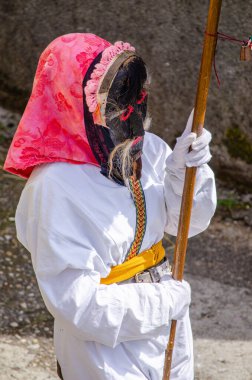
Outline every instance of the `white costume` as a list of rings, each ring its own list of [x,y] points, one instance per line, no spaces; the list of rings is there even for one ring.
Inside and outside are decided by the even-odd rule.
[[[44,301],[48,309],[55,319],[55,343],[56,355],[61,367],[64,380],[130,380],[143,379],[162,380],[164,353],[168,341],[170,320],[174,313],[173,296],[162,283],[138,284],[128,281],[122,284],[100,285],[100,278],[108,275],[111,267],[123,262],[134,236],[136,217],[136,210],[128,188],[119,185],[100,174],[100,168],[89,164],[77,165],[66,163],[53,163],[39,166],[34,170],[23,191],[16,213],[16,221],[18,240],[31,252],[33,265]],[[145,194],[147,213],[147,225],[141,251],[145,250],[162,239],[165,231],[176,236],[180,207],[184,170],[166,171],[166,160],[171,151],[165,142],[151,133],[146,133],[143,152],[142,186]],[[204,164],[198,168],[190,232],[190,237],[206,229],[215,210],[216,200],[214,176],[208,165]],[[193,380],[193,358],[192,337],[188,312],[183,319],[178,321],[172,365],[171,380]]]

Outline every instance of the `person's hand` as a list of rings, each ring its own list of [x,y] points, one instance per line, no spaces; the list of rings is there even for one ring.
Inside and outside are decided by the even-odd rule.
[[[166,287],[167,291],[170,296],[171,300],[171,319],[176,320],[182,319],[185,315],[189,307],[191,300],[191,290],[190,286],[188,282],[183,280],[182,282],[174,280],[168,273],[161,278],[160,283]]]
[[[202,133],[198,138],[195,132],[191,132],[194,111],[193,109],[188,119],[186,127],[181,137],[177,138],[177,141],[173,151],[170,155],[167,160],[167,165],[168,169],[181,169],[185,167],[198,167],[210,161],[211,157],[212,157],[209,148],[209,144],[212,137],[210,132],[205,129],[203,129]],[[191,146],[192,149],[189,153],[189,148]]]

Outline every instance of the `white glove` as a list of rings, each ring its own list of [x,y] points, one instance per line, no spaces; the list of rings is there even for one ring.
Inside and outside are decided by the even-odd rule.
[[[209,144],[211,140],[211,133],[205,129],[203,129],[202,133],[198,138],[195,132],[191,132],[193,119],[194,109],[193,109],[188,119],[186,127],[181,137],[177,138],[177,141],[173,151],[167,159],[167,168],[173,171],[177,169],[181,169],[186,167],[198,167],[210,161],[211,157],[209,148]],[[193,151],[189,152],[189,149],[190,145]]]
[[[175,320],[182,319],[185,315],[188,309],[191,302],[191,290],[190,286],[188,282],[183,280],[182,282],[174,280],[170,275],[166,274],[161,278],[160,283],[166,287],[167,291],[171,298],[171,319]]]

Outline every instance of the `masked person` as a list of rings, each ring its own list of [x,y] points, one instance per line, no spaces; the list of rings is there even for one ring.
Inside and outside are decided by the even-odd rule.
[[[39,287],[46,305],[55,320],[54,331],[55,349],[61,376],[64,380],[135,379],[162,379],[165,349],[168,341],[171,319],[178,320],[170,379],[193,380],[193,360],[192,337],[188,309],[190,302],[190,288],[187,282],[176,282],[169,274],[161,241],[165,231],[176,236],[186,166],[198,166],[190,232],[191,237],[207,228],[216,204],[214,176],[207,164],[211,157],[209,151],[210,133],[205,130],[199,138],[191,132],[192,114],[182,136],[178,138],[173,153],[164,141],[144,129],[148,121],[147,113],[148,81],[145,64],[129,43],[117,42],[113,45],[95,35],[74,33],[56,38],[41,55],[35,77],[32,93],[11,145],[5,164],[5,169],[28,179],[17,207],[16,222],[18,240],[30,251]]]

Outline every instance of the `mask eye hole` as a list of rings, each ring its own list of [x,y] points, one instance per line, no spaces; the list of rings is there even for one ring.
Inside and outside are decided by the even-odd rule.
[[[112,110],[106,117],[107,120],[110,121],[114,120],[115,118],[119,117],[126,112],[125,108],[124,110],[116,111],[113,112]]]

